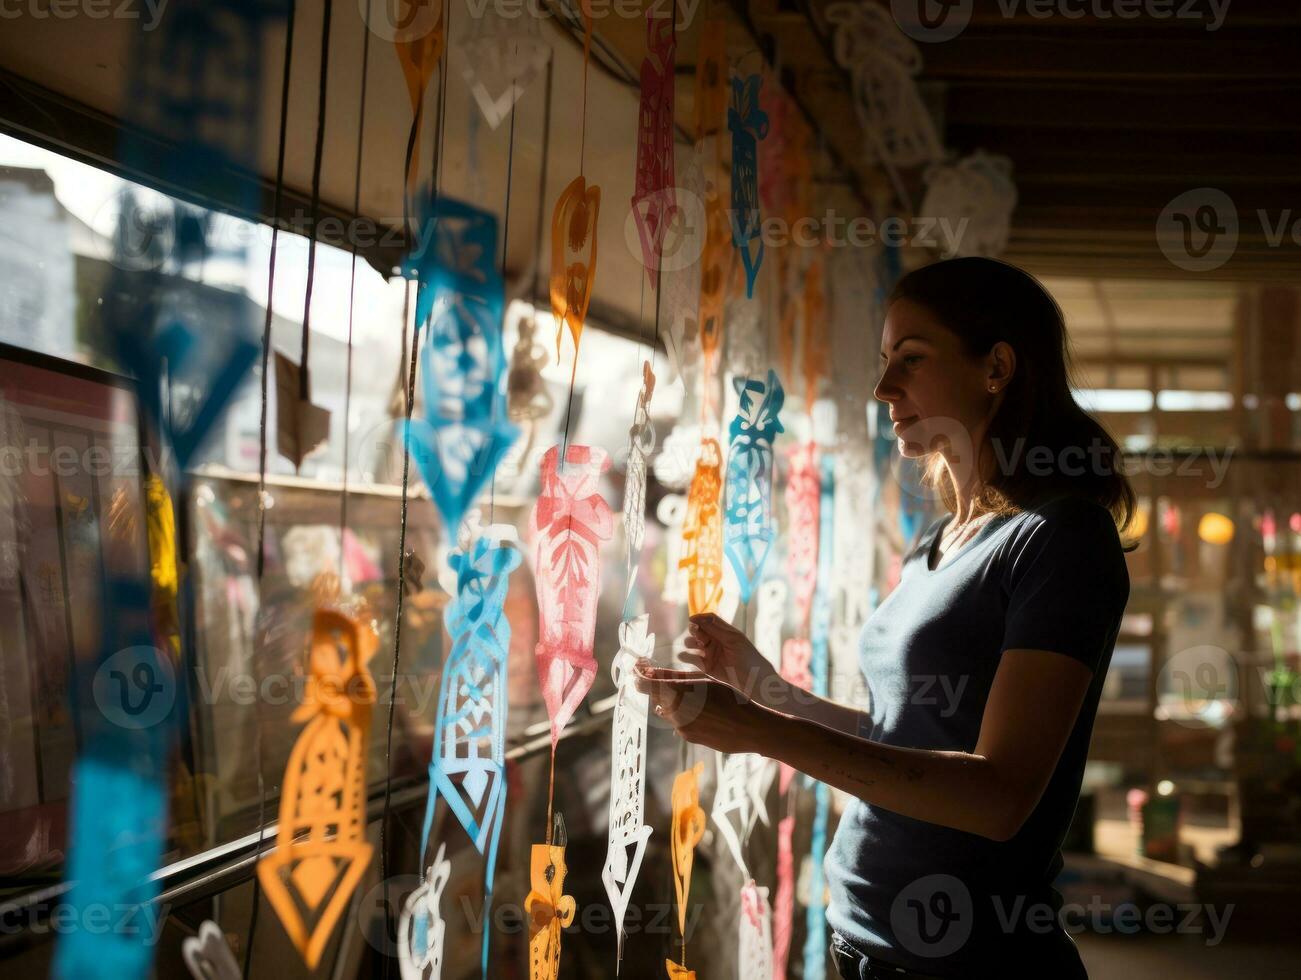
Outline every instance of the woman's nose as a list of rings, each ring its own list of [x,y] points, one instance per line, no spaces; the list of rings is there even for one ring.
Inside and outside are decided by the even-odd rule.
[[[894,381],[889,369],[882,374],[873,392],[875,398],[879,401],[889,403],[899,400],[902,393]]]

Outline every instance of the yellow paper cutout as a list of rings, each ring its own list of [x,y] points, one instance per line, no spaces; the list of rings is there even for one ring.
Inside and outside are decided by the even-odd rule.
[[[596,185],[588,186],[584,177],[578,176],[568,185],[557,200],[552,220],[552,265],[550,288],[552,312],[557,324],[557,361],[564,324],[568,324],[575,346],[575,366],[577,361],[577,351],[592,292],[597,259],[597,226],[600,204],[600,188]]]
[[[665,965],[668,977],[672,980],[696,980],[696,974],[694,970],[690,970],[666,958]]]
[[[379,643],[374,631],[335,609],[317,609],[309,653],[309,673],[304,701],[291,717],[294,722],[307,722],[292,750],[283,778],[276,849],[260,861],[257,875],[268,900],[309,969],[315,969],[331,933],[371,859],[372,849],[365,836],[366,775],[365,764],[371,714],[377,691],[365,664]]]
[[[685,966],[685,933],[687,900],[689,896],[695,847],[701,842],[706,826],[706,814],[699,804],[698,780],[703,771],[703,762],[698,762],[691,768],[680,773],[675,777],[671,792],[672,821],[671,846],[673,878],[677,900],[679,931],[682,938],[682,965],[665,960],[670,978],[695,977]]]
[[[390,26],[394,31],[394,45],[406,82],[413,112],[412,133],[410,137],[411,159],[406,179],[408,197],[413,184],[419,161],[419,135],[422,121],[424,93],[443,54],[445,35],[442,13],[442,0],[397,0],[397,10]]]
[[[704,22],[698,48],[693,111],[696,140],[720,133],[726,118],[728,93],[727,54],[726,45],[726,22],[720,19],[711,19]]]
[[[722,451],[717,439],[702,439],[695,471],[688,493],[687,510],[682,534],[685,553],[679,564],[688,574],[688,607],[691,615],[716,611],[722,597],[724,547],[722,501]]]
[[[571,924],[576,913],[576,900],[562,892],[566,874],[564,825],[557,813],[555,844],[534,844],[531,848],[530,868],[531,890],[525,900],[524,907],[529,920],[529,959],[531,980],[554,980],[558,977],[561,948],[562,929]]]

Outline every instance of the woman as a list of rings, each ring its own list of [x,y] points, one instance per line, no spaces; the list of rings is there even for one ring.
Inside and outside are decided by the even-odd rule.
[[[1057,919],[1062,900],[1051,885],[1061,867],[1060,847],[1075,810],[1098,699],[1130,588],[1120,537],[1135,507],[1114,440],[1070,396],[1064,323],[1059,307],[1035,279],[1010,265],[967,257],[929,265],[900,279],[887,309],[876,398],[888,404],[901,455],[926,461],[927,479],[951,513],[930,526],[905,560],[899,583],[864,625],[859,658],[871,699],[867,713],[816,697],[784,682],[744,635],[713,615],[693,616],[684,658],[699,671],[668,671],[641,664],[639,682],[659,714],[688,740],[726,752],[759,752],[852,795],[826,857],[833,956],[843,977],[1087,976],[1074,944]]]

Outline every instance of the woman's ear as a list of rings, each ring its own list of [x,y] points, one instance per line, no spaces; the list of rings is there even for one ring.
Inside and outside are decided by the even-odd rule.
[[[986,382],[991,391],[1000,391],[1010,383],[1016,371],[1016,357],[1014,349],[1006,341],[999,341],[994,344],[987,356],[987,377]]]

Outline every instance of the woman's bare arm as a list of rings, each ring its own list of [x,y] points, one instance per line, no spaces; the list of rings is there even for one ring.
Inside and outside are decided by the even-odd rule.
[[[978,742],[972,753],[902,748],[870,741],[788,712],[778,712],[737,696],[730,686],[704,681],[644,679],[637,686],[651,697],[657,714],[675,727],[685,739],[726,752],[760,752],[874,805],[903,815],[1002,841],[1015,835],[1039,801],[1075,723],[1093,672],[1074,658],[1043,650],[1009,650],[1003,654],[984,712]]]

